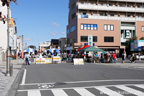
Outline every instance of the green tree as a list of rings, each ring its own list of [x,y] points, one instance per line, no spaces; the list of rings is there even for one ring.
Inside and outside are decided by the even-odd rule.
[[[131,53],[130,48],[130,42],[138,39],[137,38],[135,35],[135,37],[128,39],[125,44],[126,49],[125,50],[128,55],[132,54]]]

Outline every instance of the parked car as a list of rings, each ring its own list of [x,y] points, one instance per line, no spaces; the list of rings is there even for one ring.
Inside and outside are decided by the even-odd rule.
[[[144,59],[144,55],[141,55],[140,58],[137,54],[136,59],[142,58],[140,59]]]

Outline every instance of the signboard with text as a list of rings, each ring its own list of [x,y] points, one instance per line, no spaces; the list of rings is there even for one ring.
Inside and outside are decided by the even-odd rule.
[[[92,35],[88,35],[88,45],[93,46],[93,36]]]

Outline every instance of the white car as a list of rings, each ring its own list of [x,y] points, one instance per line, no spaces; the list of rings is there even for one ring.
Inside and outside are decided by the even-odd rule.
[[[137,54],[136,59],[142,58],[140,59],[144,59],[144,55],[141,55],[140,58]]]

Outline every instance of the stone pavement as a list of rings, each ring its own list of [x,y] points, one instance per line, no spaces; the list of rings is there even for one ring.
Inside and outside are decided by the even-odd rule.
[[[24,60],[20,59],[17,60],[11,60],[11,62],[13,65],[13,76],[9,77],[11,76],[5,76],[6,70],[6,61],[4,62],[0,62],[0,96],[9,96],[7,95],[11,88],[14,82],[17,77],[18,74],[20,70],[19,70],[24,62]]]

